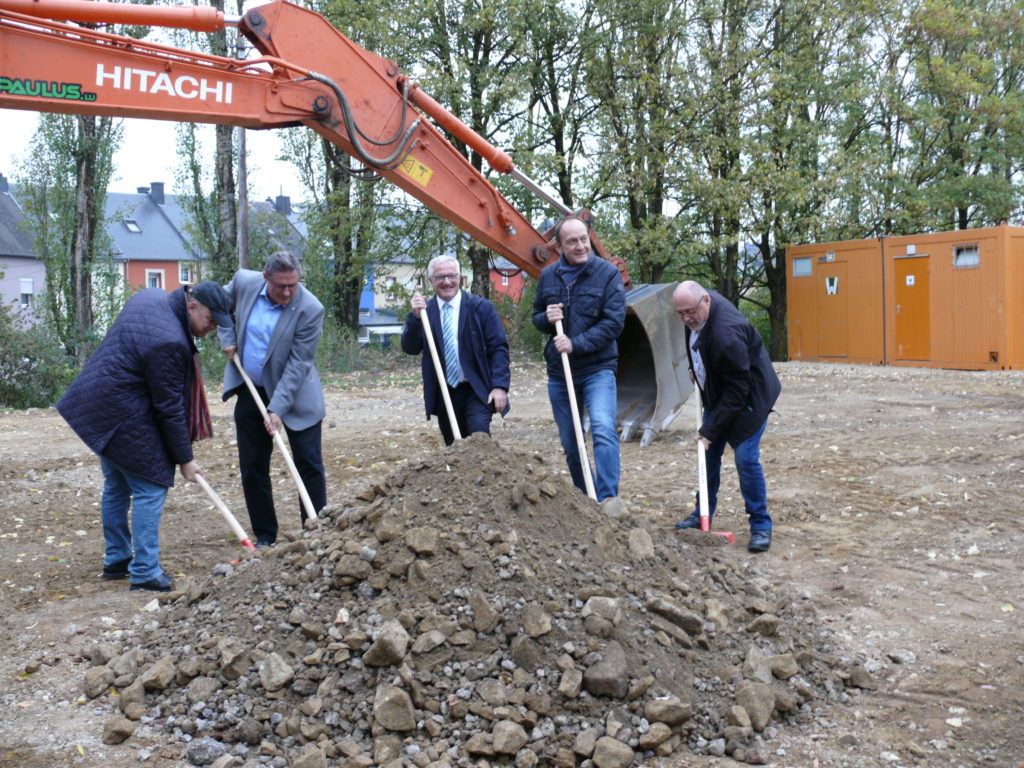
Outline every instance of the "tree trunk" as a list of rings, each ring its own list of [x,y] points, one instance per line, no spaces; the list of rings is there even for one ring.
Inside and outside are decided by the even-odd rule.
[[[94,221],[93,208],[93,190],[96,168],[96,116],[78,116],[77,120],[78,136],[77,179],[75,209],[75,232],[72,247],[71,269],[75,300],[74,320],[77,340],[76,353],[78,365],[84,365],[92,350],[91,344],[86,342],[86,335],[93,325],[92,300],[92,247]]]
[[[214,260],[215,279],[226,281],[234,273],[237,263],[237,222],[236,187],[234,173],[233,127],[218,125],[216,129],[215,176],[214,196],[217,202],[218,235]]]

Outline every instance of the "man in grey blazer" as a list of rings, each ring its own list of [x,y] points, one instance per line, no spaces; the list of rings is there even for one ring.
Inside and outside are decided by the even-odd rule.
[[[324,309],[319,300],[300,283],[300,266],[292,253],[278,251],[269,257],[263,273],[240,269],[225,288],[234,300],[236,319],[234,328],[219,328],[221,347],[229,358],[224,377],[223,400],[237,394],[234,416],[236,427],[240,469],[245,499],[257,546],[272,546],[276,540],[278,527],[269,472],[274,433],[282,428],[286,430],[294,461],[316,512],[326,505],[326,484],[321,448],[321,427],[325,412],[323,393],[315,362],[316,351],[322,332]],[[254,384],[269,414],[266,422],[231,358],[237,355]],[[300,501],[301,520],[307,517]]]

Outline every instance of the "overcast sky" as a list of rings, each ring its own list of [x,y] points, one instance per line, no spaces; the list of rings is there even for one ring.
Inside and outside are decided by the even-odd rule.
[[[175,150],[175,122],[125,118],[122,145],[115,158],[116,169],[109,190],[117,192],[132,192],[138,187],[162,181],[169,193],[176,193],[174,178],[177,161]],[[289,196],[296,202],[304,196],[295,172],[290,164],[275,160],[280,151],[279,131],[269,130],[259,131],[249,130],[247,135],[250,200],[261,200],[281,194]],[[0,110],[0,133],[4,139],[0,143],[0,173],[11,178],[28,152],[30,140],[37,127],[39,112],[18,110]],[[213,126],[202,125],[203,132],[208,133],[212,147]]]

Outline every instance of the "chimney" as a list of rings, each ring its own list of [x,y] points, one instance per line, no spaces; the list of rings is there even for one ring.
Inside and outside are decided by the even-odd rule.
[[[164,182],[152,182],[150,188],[150,196],[154,203],[161,205],[165,204],[164,186]]]
[[[284,215],[290,215],[292,212],[289,196],[278,195],[275,202],[274,207],[276,211]]]
[[[9,193],[9,183],[7,178],[4,174],[0,173],[0,193]]]

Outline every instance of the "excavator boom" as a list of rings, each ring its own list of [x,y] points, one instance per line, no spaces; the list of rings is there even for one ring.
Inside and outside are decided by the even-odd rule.
[[[516,168],[509,156],[486,141],[421,90],[391,62],[355,44],[316,13],[284,0],[276,0],[251,9],[238,19],[209,8],[150,6],[76,0],[0,0],[0,107],[64,113],[104,115],[222,124],[258,129],[304,125],[411,195],[436,213],[534,277],[557,256],[547,239],[457,150],[436,125],[443,128],[485,158],[497,172],[511,175],[562,213],[569,211]],[[620,372],[619,414],[625,440],[639,430],[645,443],[672,421],[690,391],[681,331],[666,327],[649,309],[665,310],[671,320],[671,305],[664,295],[671,286],[647,286],[646,293],[629,292]],[[175,27],[209,32],[234,24],[262,56],[238,61],[147,42],[94,28],[111,24]],[[628,288],[631,283],[624,259],[611,259],[619,267]],[[610,258],[595,235],[594,249],[602,258]]]

